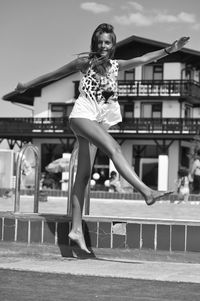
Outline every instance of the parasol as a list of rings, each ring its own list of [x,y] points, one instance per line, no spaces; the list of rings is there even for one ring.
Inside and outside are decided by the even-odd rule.
[[[69,160],[70,162],[69,158],[60,158],[52,162],[45,167],[46,171],[53,173],[57,173],[70,171],[69,170]]]

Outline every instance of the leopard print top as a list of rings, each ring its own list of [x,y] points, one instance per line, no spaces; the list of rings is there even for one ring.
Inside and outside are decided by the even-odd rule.
[[[107,75],[100,75],[95,72],[91,66],[88,69],[86,73],[82,78],[80,82],[79,89],[80,93],[86,97],[95,101],[98,103],[102,102],[106,103],[112,100],[113,101],[117,101],[118,97],[118,92],[117,79],[119,66],[118,65],[118,61],[116,60],[110,60],[111,66],[106,74]]]

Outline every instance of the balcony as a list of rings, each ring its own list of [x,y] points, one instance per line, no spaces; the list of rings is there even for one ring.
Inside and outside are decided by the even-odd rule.
[[[111,134],[117,138],[129,139],[137,137],[142,139],[145,138],[150,139],[155,137],[165,139],[169,138],[180,139],[191,139],[195,135],[200,134],[200,119],[167,118],[135,118],[133,119],[127,119],[117,125],[112,127],[109,131]],[[37,138],[71,138],[75,136],[70,129],[68,118],[0,118],[0,138],[24,139]]]
[[[182,80],[172,80],[156,81],[149,80],[145,81],[136,81],[132,82],[124,81],[118,81],[119,93],[119,97],[175,97],[181,97],[185,98],[190,97],[196,98],[200,100],[200,84],[194,81]]]
[[[70,129],[69,124],[68,118],[0,118],[0,138],[23,138],[28,137],[26,138],[47,137],[52,137],[52,138],[72,136],[72,133]]]
[[[200,130],[200,119],[194,119],[174,118],[135,118],[131,120],[125,120],[121,123],[117,125],[112,127],[110,130],[111,133],[121,133],[144,134],[154,134],[154,135],[158,134],[167,135],[171,134],[176,135],[194,135],[199,134]]]
[[[118,85],[119,101],[123,99],[134,98],[140,99],[145,98],[149,98],[151,97],[155,99],[155,97],[172,98],[186,98],[190,99],[192,103],[197,103],[200,99],[200,85],[198,82],[190,80],[141,80],[129,81],[119,80]],[[77,98],[79,93],[78,89],[79,81],[75,81],[75,98]]]

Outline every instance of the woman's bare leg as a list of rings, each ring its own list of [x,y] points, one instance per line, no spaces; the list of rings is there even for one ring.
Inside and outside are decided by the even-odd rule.
[[[99,123],[83,118],[75,118],[71,120],[71,127],[74,132],[79,136],[83,137],[89,141],[102,151],[107,154],[110,159],[112,160],[116,168],[123,178],[129,182],[133,186],[142,194],[147,204],[150,205],[154,203],[155,201],[163,196],[163,193],[153,190],[143,183],[134,171],[124,156],[121,150],[120,146],[110,134],[105,130],[102,127]]]
[[[95,156],[96,152],[96,147],[88,142],[87,140],[83,138],[78,136],[77,138],[79,143],[78,156],[78,163],[76,176],[75,181],[72,192],[72,228],[69,234],[69,238],[78,244],[80,248],[88,253],[90,253],[85,243],[82,226],[82,213],[83,209],[85,192],[87,187],[88,181],[90,180],[90,176]]]

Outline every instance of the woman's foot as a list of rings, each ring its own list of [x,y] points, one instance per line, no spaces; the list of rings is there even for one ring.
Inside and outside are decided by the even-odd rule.
[[[68,237],[80,247],[80,249],[84,251],[89,254],[91,253],[88,249],[85,243],[85,240],[82,232],[78,232],[77,230],[77,232],[72,230],[68,235]]]
[[[157,201],[164,197],[168,196],[174,192],[174,191],[161,192],[157,191],[152,191],[150,195],[145,197],[146,204],[150,206],[151,205],[152,205]]]

